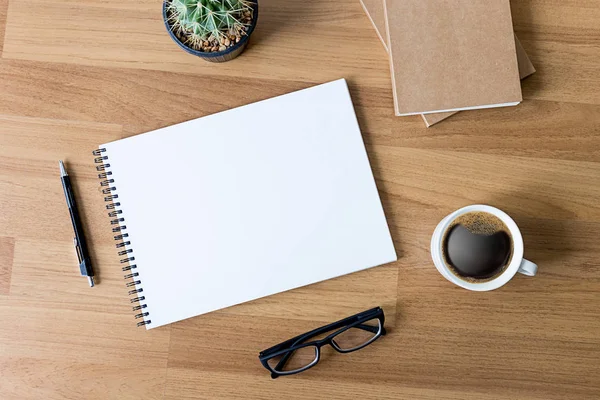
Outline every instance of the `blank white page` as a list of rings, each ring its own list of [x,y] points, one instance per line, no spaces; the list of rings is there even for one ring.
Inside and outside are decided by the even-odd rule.
[[[345,79],[325,84],[103,145],[115,191],[126,229],[138,278],[148,313],[149,329],[212,311],[397,260]]]

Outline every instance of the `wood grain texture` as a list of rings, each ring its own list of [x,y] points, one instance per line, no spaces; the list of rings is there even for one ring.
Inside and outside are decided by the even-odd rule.
[[[597,61],[600,56],[600,48],[597,43],[600,36],[600,26],[597,22],[600,18],[600,8],[597,0],[570,0],[558,2],[543,0],[511,1],[515,30],[537,71],[531,78],[533,92],[523,92],[524,97],[529,98],[566,101],[578,103],[596,104],[600,103],[600,80],[596,79],[600,74],[600,66]]]
[[[212,65],[181,52],[163,30],[159,0],[131,3],[112,0],[0,0],[0,353],[0,399],[316,399],[505,400],[600,399],[600,135],[600,0],[524,0],[512,2],[514,29],[539,72],[523,82],[524,102],[517,107],[464,112],[427,130],[419,117],[394,118],[388,58],[357,0],[261,1],[261,21],[246,53],[228,64]],[[90,151],[103,143],[340,78],[346,77],[400,261],[148,331],[135,327]],[[471,203],[488,203],[506,210],[522,228],[526,256],[541,266],[537,278],[518,277],[496,292],[471,293],[449,284],[430,263],[429,240],[436,223],[451,211]],[[271,380],[256,358],[259,351],[299,333],[378,304],[384,307],[389,335],[365,349],[345,355],[326,350],[318,366],[300,375]],[[65,159],[80,203],[99,283],[91,290],[77,271],[71,228],[58,175],[58,159]]]
[[[8,295],[9,293],[12,274],[12,268],[14,257],[14,239],[10,237],[0,237],[0,295]]]
[[[8,0],[0,0],[0,57],[2,54],[3,46],[4,42],[4,38],[5,28],[4,30],[6,20],[8,5]]]

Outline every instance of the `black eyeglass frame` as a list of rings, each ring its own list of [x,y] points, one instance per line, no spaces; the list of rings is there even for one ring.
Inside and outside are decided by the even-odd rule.
[[[318,363],[320,359],[320,348],[326,345],[330,345],[337,351],[341,353],[348,353],[359,350],[367,346],[386,333],[384,326],[385,318],[383,310],[378,306],[369,310],[365,311],[297,336],[265,350],[259,353],[259,359],[263,366],[271,372],[271,377],[274,379],[280,376],[291,375],[306,371]],[[333,339],[338,335],[351,328],[357,327],[377,333],[373,338],[361,345],[350,349],[343,349],[338,346]],[[295,350],[311,346],[316,348],[315,360],[306,366],[292,371],[277,371],[276,368],[280,368],[284,366]],[[322,339],[304,343],[303,342],[313,337],[332,330],[337,330],[326,337]],[[283,355],[283,356],[276,367],[272,368],[268,363],[269,359]],[[372,319],[379,319],[379,327],[374,327],[366,325],[358,326]],[[372,331],[372,328],[376,328],[377,332]]]

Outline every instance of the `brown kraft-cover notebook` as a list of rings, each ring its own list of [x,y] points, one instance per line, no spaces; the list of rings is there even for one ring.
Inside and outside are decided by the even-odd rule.
[[[522,100],[509,0],[386,0],[384,10],[387,23],[386,35],[389,46],[395,113],[400,116],[508,106],[516,105]]]
[[[384,0],[359,0],[362,6],[383,45],[386,52],[388,52],[388,46],[382,34],[385,35],[386,29],[385,24],[386,22],[384,12]],[[515,33],[515,39],[519,72],[521,80],[526,78],[536,72],[536,71],[520,41]],[[457,113],[458,112],[446,112],[444,113],[420,114],[427,127],[429,127],[440,122]]]

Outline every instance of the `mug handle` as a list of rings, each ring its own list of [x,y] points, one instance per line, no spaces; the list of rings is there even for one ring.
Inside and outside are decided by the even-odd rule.
[[[519,267],[518,272],[527,276],[535,276],[537,272],[538,267],[536,264],[529,261],[525,259],[523,259],[520,266]]]

